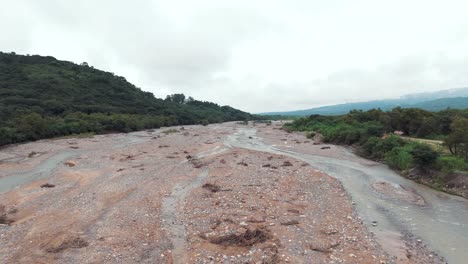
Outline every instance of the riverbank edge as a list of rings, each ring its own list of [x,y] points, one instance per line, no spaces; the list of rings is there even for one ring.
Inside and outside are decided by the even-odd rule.
[[[415,182],[429,187],[434,190],[463,198],[468,199],[468,193],[466,189],[460,188],[453,188],[441,187],[439,182],[436,182],[427,176],[431,173],[436,177],[444,177],[444,172],[429,170],[427,172],[423,173],[420,172],[416,174],[411,174],[410,170],[402,171],[389,167],[392,171],[396,172],[400,176]],[[362,158],[383,164],[389,166],[384,161],[380,160],[374,160],[360,154],[358,150],[355,146],[343,145],[336,145],[339,146],[344,147],[352,151],[352,153]]]

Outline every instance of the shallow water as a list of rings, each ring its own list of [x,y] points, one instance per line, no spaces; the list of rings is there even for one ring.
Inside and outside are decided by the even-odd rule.
[[[44,179],[53,175],[59,164],[63,163],[67,160],[79,154],[79,152],[61,152],[54,155],[50,157],[40,164],[33,169],[29,171],[17,173],[14,175],[0,178],[0,193],[8,191],[16,187],[30,182],[34,180]]]
[[[175,264],[182,263],[180,264],[186,263],[185,247],[186,243],[186,232],[184,222],[182,221],[183,217],[182,213],[176,209],[185,207],[185,200],[192,190],[201,186],[204,181],[208,177],[209,171],[208,169],[204,169],[196,178],[189,182],[181,182],[175,185],[170,195],[164,198],[162,205],[162,211],[163,227],[169,231],[169,235],[173,246],[173,256]],[[219,154],[227,150],[229,148],[217,146],[217,147],[196,154],[194,158],[201,158]],[[188,161],[184,161],[185,164]]]
[[[194,180],[188,183],[178,183],[173,189],[171,195],[166,197],[163,201],[161,217],[162,215],[163,227],[168,230],[173,247],[173,251],[174,263],[186,263],[184,254],[186,241],[185,227],[182,218],[181,212],[176,209],[179,205],[182,209],[185,203],[185,199],[192,190],[200,186],[208,175],[208,170],[203,170]]]
[[[422,239],[431,250],[441,255],[450,263],[465,263],[468,259],[468,252],[466,248],[468,244],[468,200],[463,198],[439,192],[404,178],[397,174],[386,166],[381,164],[369,166],[352,161],[299,153],[277,149],[272,146],[264,144],[261,138],[255,136],[256,129],[242,129],[237,133],[226,138],[225,145],[284,155],[304,161],[323,172],[339,179],[355,203],[357,211],[372,232],[374,232],[379,242],[388,253],[395,253],[394,245],[390,241],[396,235],[397,239],[401,234],[409,232]],[[396,186],[400,186],[407,190],[412,190],[422,197],[426,204],[422,206],[386,197],[378,193],[371,187],[372,183],[379,181],[387,182]],[[377,227],[371,225],[372,221],[377,221]]]
[[[95,149],[87,150],[71,150],[65,149],[49,157],[31,170],[25,171],[19,171],[16,173],[4,177],[0,177],[0,193],[6,192],[14,188],[33,181],[47,178],[53,176],[58,168],[61,166],[66,166],[62,164],[68,160],[91,151],[96,151]],[[138,137],[139,132],[126,135],[123,141],[113,145],[113,146],[103,149],[98,150],[105,150],[124,147],[145,141],[145,139]]]

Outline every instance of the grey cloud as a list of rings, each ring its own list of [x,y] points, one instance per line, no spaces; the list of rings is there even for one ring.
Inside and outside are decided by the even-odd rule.
[[[65,31],[72,30],[84,41],[84,45],[96,45],[104,47],[102,57],[106,58],[111,51],[120,63],[133,65],[149,79],[153,79],[163,85],[192,86],[207,80],[215,73],[226,70],[230,59],[232,46],[240,43],[248,39],[254,39],[268,31],[269,23],[269,18],[263,16],[259,10],[254,10],[241,1],[239,5],[232,1],[230,6],[215,5],[192,13],[188,11],[188,17],[181,17],[177,20],[169,17],[164,13],[165,9],[161,4],[165,1],[142,1],[137,4],[127,1],[80,1],[73,5],[66,4],[62,1],[53,1],[53,6],[36,3],[36,10],[45,20]]]
[[[264,89],[270,92],[267,100],[263,100],[265,105],[269,105],[273,102],[277,103],[274,109],[284,110],[309,108],[322,105],[397,97],[410,93],[439,90],[449,88],[465,87],[467,83],[468,68],[462,66],[468,64],[468,56],[454,57],[442,54],[434,56],[426,54],[407,57],[390,64],[383,65],[371,71],[351,69],[335,72],[322,79],[317,79],[304,83],[270,84]]]
[[[397,96],[408,93],[465,86],[468,82],[468,53],[465,48],[468,43],[468,19],[462,15],[467,6],[463,1],[450,0],[446,2],[416,0],[410,4],[402,0],[397,0],[381,5],[370,0],[344,1],[309,1],[301,0],[287,1],[248,0],[226,1],[209,0],[191,1],[136,1],[106,0],[100,1],[20,0],[8,1],[0,10],[1,50],[22,53],[49,55],[79,63],[85,61],[98,68],[124,75],[128,80],[160,97],[168,93],[182,92],[200,99],[234,106],[252,112],[299,109],[329,104]],[[425,13],[418,12],[424,6]],[[399,21],[392,21],[397,16]]]

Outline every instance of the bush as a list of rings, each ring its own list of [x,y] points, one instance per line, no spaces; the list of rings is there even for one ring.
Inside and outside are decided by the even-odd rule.
[[[242,121],[235,122],[237,123],[235,124],[244,125],[248,125],[248,121],[246,120]]]
[[[395,148],[403,146],[406,143],[402,139],[396,136],[392,135],[384,139],[376,137],[372,137],[368,138],[366,142],[362,145],[363,155],[375,159],[383,159],[385,156],[385,154]]]
[[[415,164],[416,164],[423,167],[425,166],[432,165],[438,158],[439,157],[439,153],[434,150],[429,146],[425,144],[417,143],[412,143],[412,147],[411,154],[413,156]]]
[[[316,133],[314,132],[306,132],[306,138],[311,139],[315,137]]]
[[[413,163],[413,158],[410,152],[407,147],[397,147],[389,151],[385,156],[385,162],[392,168],[400,170],[406,170],[410,168]]]
[[[367,122],[365,125],[365,129],[366,137],[374,136],[379,137],[383,135],[384,134],[384,130],[382,125],[376,122]]]
[[[179,130],[175,129],[166,129],[168,130],[161,131],[161,133],[166,134],[166,135],[179,132]]]
[[[366,142],[362,145],[360,150],[362,155],[368,157],[372,157],[373,155],[373,151],[374,147],[378,144],[381,139],[377,137],[369,137]]]
[[[440,170],[445,172],[464,171],[468,171],[468,163],[467,163],[461,158],[454,156],[441,156],[437,159],[436,163],[436,167]]]

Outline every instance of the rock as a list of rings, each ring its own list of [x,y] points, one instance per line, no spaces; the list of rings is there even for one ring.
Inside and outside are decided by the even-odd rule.
[[[68,161],[63,164],[69,167],[73,167],[76,166],[76,163],[71,161]]]

